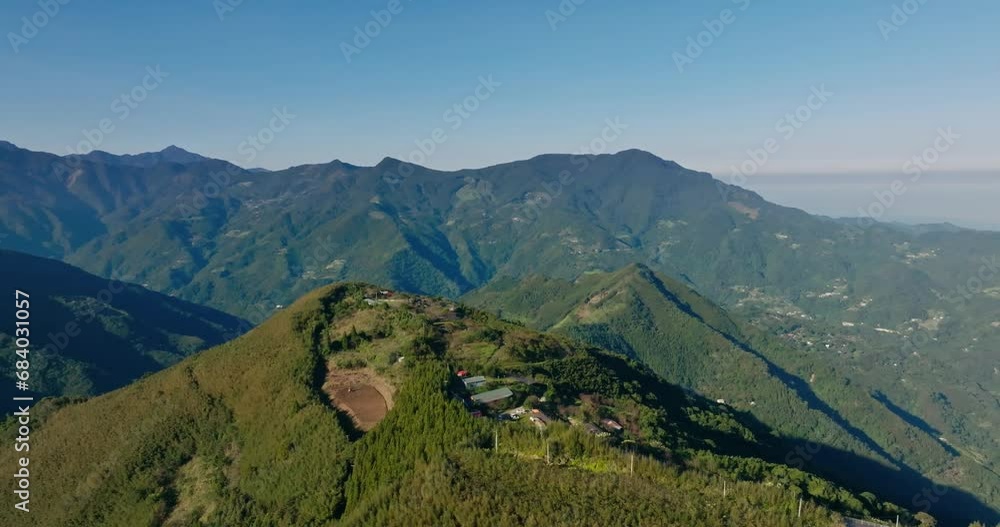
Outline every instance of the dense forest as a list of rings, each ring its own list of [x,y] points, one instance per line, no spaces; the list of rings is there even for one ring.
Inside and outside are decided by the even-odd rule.
[[[671,385],[634,360],[559,336],[544,335],[445,300],[403,295],[377,299],[378,289],[350,283],[317,290],[246,335],[109,394],[88,400],[49,399],[37,406],[32,464],[40,477],[34,484],[32,519],[40,525],[498,525],[677,525],[837,526],[842,516],[884,518],[900,515],[907,526],[920,521],[904,509],[769,459],[783,454],[767,429],[747,416]],[[369,432],[356,426],[365,408],[345,406],[356,393],[339,392],[328,380],[354,375],[385,386],[389,410]],[[507,386],[511,396],[488,404],[471,403],[468,395]],[[485,384],[470,389],[456,372],[481,373]],[[502,419],[519,407],[533,418]],[[15,521],[8,510],[0,513],[4,525]],[[9,420],[1,432],[8,438],[15,430]]]
[[[989,367],[1000,344],[999,289],[988,285],[966,292],[972,272],[996,261],[998,234],[943,226],[908,227],[830,219],[772,203],[755,193],[636,149],[593,156],[549,155],[477,169],[443,172],[388,158],[368,168],[338,161],[263,172],[173,149],[141,156],[98,155],[75,158],[72,186],[59,176],[67,158],[0,143],[0,180],[9,191],[0,210],[0,233],[5,247],[78,265],[94,275],[142,285],[167,295],[228,311],[257,324],[314,288],[340,280],[365,280],[410,292],[457,298],[535,276],[565,283],[523,295],[527,305],[542,300],[542,310],[525,321],[647,362],[659,375],[755,417],[778,434],[828,446],[798,466],[834,479],[872,487],[881,497],[913,506],[913,495],[936,485],[949,489],[932,507],[933,514],[959,521],[968,518],[1000,519],[997,370]],[[662,296],[682,312],[685,305],[708,324],[654,307],[655,287],[635,292],[633,305],[615,300],[593,310],[596,317],[581,324],[547,320],[572,298],[587,302],[604,275],[637,263],[701,294]],[[46,393],[93,394],[118,386],[80,362],[49,360]],[[129,370],[128,379],[212,344],[176,334],[128,345],[142,367]],[[740,331],[708,319],[698,305],[709,300],[727,310]],[[106,309],[113,339],[127,334],[129,318]],[[518,295],[500,295],[489,311],[517,312]],[[90,309],[91,301],[62,298],[55,303],[64,313]],[[345,367],[362,359],[347,352],[336,364]],[[568,177],[573,181],[552,194],[542,191]],[[207,197],[202,191],[221,183],[224,191]],[[674,352],[704,346],[701,356]]]
[[[193,354],[231,339],[252,327],[250,323],[228,314],[152,291],[136,285],[99,277],[58,261],[0,249],[0,289],[9,292],[20,290],[28,295],[32,313],[33,339],[31,396],[86,396],[97,395],[125,385],[144,375],[174,364]],[[15,327],[3,324],[0,328],[0,355],[15,357]],[[0,394],[9,395],[13,381],[3,383]],[[13,378],[14,370],[4,368],[3,379]]]

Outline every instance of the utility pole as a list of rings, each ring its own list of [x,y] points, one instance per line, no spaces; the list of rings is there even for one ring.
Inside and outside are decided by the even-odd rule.
[[[632,451],[630,455],[630,476],[634,476],[634,451]]]
[[[727,496],[727,482],[728,481],[724,480],[724,494],[723,492],[724,498]]]
[[[896,527],[899,527],[899,515],[897,515],[896,520]]]
[[[545,455],[547,464],[551,464],[550,460],[549,449],[549,442],[546,440],[545,444],[546,448],[546,453]]]
[[[498,430],[495,430],[495,435],[494,448],[495,452],[498,452]]]
[[[801,519],[802,513],[803,503],[803,499],[804,498],[800,497],[798,511],[798,518]]]

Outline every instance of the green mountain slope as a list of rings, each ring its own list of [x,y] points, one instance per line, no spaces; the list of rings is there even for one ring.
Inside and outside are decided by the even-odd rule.
[[[930,484],[921,473],[939,482],[993,497],[1000,489],[1000,478],[973,452],[960,452],[895,405],[870,379],[858,375],[848,362],[832,360],[818,351],[804,352],[753,327],[737,323],[725,312],[684,285],[635,264],[615,273],[591,273],[572,282],[535,276],[522,281],[504,278],[463,297],[464,301],[543,330],[553,330],[635,357],[669,380],[690,387],[712,399],[725,400],[727,405],[751,414],[786,437],[806,439],[833,449],[793,457],[788,461],[804,461],[814,470],[831,474],[846,481],[863,482],[884,495],[911,502]],[[963,499],[955,502],[935,501],[934,509],[962,519],[961,512],[971,506]],[[844,451],[869,459],[884,469],[862,468],[843,456]]]
[[[0,179],[10,191],[0,196],[8,206],[0,221],[7,247],[61,257],[99,274],[108,274],[253,318],[265,318],[275,304],[284,304],[331,279],[363,278],[425,293],[455,296],[487,283],[493,276],[542,274],[570,279],[595,269],[609,271],[637,261],[688,282],[719,303],[737,303],[749,289],[789,301],[806,314],[838,322],[845,308],[871,297],[861,312],[870,323],[897,324],[926,316],[929,310],[955,311],[945,297],[1000,250],[1000,233],[904,230],[888,224],[862,228],[769,203],[757,195],[637,150],[598,156],[549,155],[480,169],[440,172],[390,159],[370,168],[335,162],[263,173],[246,171],[222,161],[161,162],[144,167],[99,155],[66,168],[66,158],[10,147],[0,150]],[[823,296],[831,287],[839,287],[837,297]],[[157,153],[142,159],[174,159]],[[976,298],[991,299],[984,289]]]
[[[27,517],[38,525],[585,525],[791,525],[840,526],[837,510],[858,516],[910,515],[867,494],[857,495],[802,471],[764,461],[780,453],[761,426],[726,408],[686,394],[635,362],[558,337],[545,336],[445,301],[402,295],[378,298],[376,288],[348,283],[316,291],[245,335],[114,392],[81,403],[47,399],[34,408],[30,467],[33,474],[30,517],[4,507],[0,521],[8,525]],[[489,406],[468,406],[469,392],[454,372],[460,368],[485,375],[487,383],[473,392],[505,386],[512,396]],[[522,402],[539,411],[521,419],[500,421],[492,417]],[[14,440],[12,420],[1,429],[5,440]],[[0,452],[0,464],[11,467],[13,452]],[[805,502],[802,519],[796,519],[800,496]],[[598,425],[610,431],[595,436]]]
[[[767,357],[796,378],[784,384],[804,393],[813,392],[871,439],[862,441],[880,458],[907,458],[905,464],[952,483],[1000,468],[1000,370],[993,366],[1000,341],[999,233],[935,228],[914,229],[825,218],[769,203],[756,194],[637,150],[597,156],[550,155],[478,169],[442,172],[387,159],[370,168],[337,161],[270,172],[246,171],[223,161],[173,156],[142,156],[142,164],[99,156],[62,168],[68,160],[3,143],[0,147],[0,243],[7,247],[62,259],[96,274],[131,282],[260,322],[295,298],[330,281],[352,279],[384,283],[407,291],[457,297],[505,275],[520,278],[535,275],[572,281],[593,271],[610,272],[636,262],[690,286],[793,351],[790,363]],[[998,503],[994,486],[973,487],[982,502]],[[765,354],[773,345],[763,342],[752,349]],[[865,393],[850,398],[855,382]]]
[[[230,315],[153,292],[138,286],[102,279],[60,262],[0,249],[0,288],[13,299],[15,289],[29,294],[30,332],[30,394],[44,396],[84,396],[100,394],[125,385],[145,374],[173,364],[192,354],[235,337],[250,327],[248,323]],[[15,326],[6,324],[0,328],[0,351],[6,357],[15,357]],[[4,394],[13,383],[13,371],[5,368]]]

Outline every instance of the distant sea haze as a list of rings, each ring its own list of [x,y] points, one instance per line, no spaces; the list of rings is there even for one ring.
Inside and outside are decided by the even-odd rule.
[[[871,217],[879,221],[915,224],[949,222],[962,227],[989,230],[1000,230],[1000,170],[992,172],[958,173],[927,173],[915,181],[907,174],[843,174],[763,175],[749,176],[744,186],[758,193],[765,199],[786,206],[799,208],[811,213],[835,217]]]

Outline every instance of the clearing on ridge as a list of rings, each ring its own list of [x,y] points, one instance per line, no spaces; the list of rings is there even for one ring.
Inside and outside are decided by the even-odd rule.
[[[350,416],[359,430],[367,432],[376,426],[386,415],[393,405],[392,388],[386,381],[369,368],[359,369],[344,369],[331,367],[322,388],[336,407]]]

